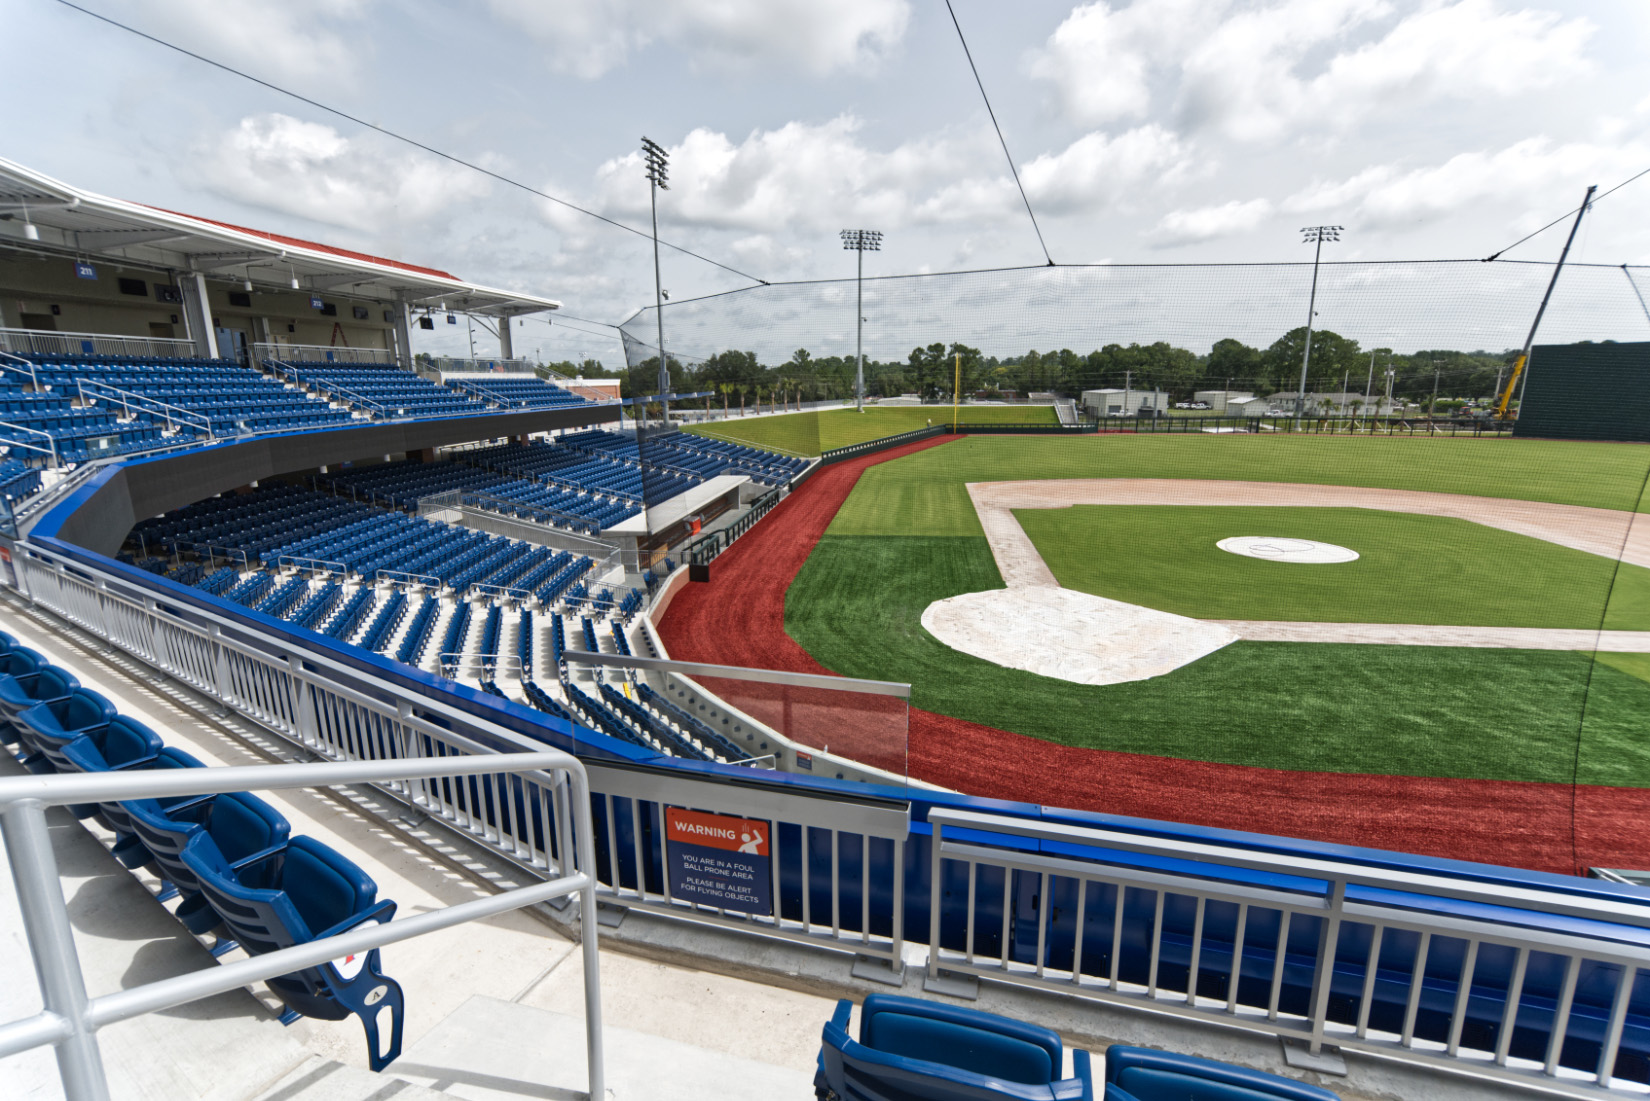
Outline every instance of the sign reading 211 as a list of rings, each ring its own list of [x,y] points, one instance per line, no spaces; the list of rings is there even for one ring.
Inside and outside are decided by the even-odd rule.
[[[772,914],[771,822],[721,815],[666,806],[665,815],[669,884],[672,898],[750,914]]]

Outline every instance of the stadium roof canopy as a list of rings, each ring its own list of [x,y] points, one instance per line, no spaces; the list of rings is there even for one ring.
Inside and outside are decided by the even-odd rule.
[[[78,189],[0,157],[0,244],[87,258],[122,259],[136,266],[249,280],[271,289],[291,289],[295,277],[301,290],[339,294],[426,307],[443,304],[449,309],[475,314],[508,317],[560,309],[558,300],[476,285],[442,271],[113,198]],[[35,226],[39,239],[30,239],[25,225]]]

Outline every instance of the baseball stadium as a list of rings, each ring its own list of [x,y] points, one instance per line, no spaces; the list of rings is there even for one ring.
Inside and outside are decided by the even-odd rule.
[[[645,1098],[883,1101],[1462,1101],[1650,1096],[1650,520],[1650,269],[1571,252],[1617,184],[1531,233],[1521,258],[1382,260],[1335,251],[1343,226],[1308,226],[1292,261],[1056,263],[1011,155],[1009,173],[1046,263],[865,274],[880,232],[841,230],[854,277],[762,279],[733,266],[772,243],[744,238],[725,256],[658,217],[674,152],[647,139],[622,168],[640,199],[591,211],[516,177],[506,157],[469,161],[66,1],[68,11],[369,132],[565,219],[595,219],[652,250],[647,299],[610,324],[571,315],[551,276],[499,286],[365,249],[354,223],[397,224],[389,191],[333,224],[343,244],[165,208],[140,175],[121,198],[0,157],[0,931],[13,950],[0,995],[0,1094],[34,1101],[484,1101]],[[669,296],[659,251],[743,282]],[[599,336],[608,358],[547,359],[544,333]],[[456,255],[482,263],[519,245],[479,232]],[[212,186],[268,203],[266,182],[229,175]]]

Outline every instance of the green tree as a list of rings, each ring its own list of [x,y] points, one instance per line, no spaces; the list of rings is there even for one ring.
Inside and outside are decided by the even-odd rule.
[[[1339,389],[1342,375],[1364,370],[1367,363],[1367,354],[1362,352],[1357,341],[1325,329],[1313,331],[1307,390]],[[1307,330],[1302,326],[1290,331],[1269,346],[1263,354],[1263,374],[1278,392],[1298,390]]]

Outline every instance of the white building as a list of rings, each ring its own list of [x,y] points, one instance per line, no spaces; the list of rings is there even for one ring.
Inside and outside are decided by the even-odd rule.
[[[1218,414],[1226,413],[1230,402],[1247,400],[1254,396],[1251,392],[1224,390],[1218,391],[1207,390],[1195,392],[1194,401],[1208,404],[1211,412]]]
[[[1162,413],[1170,407],[1169,395],[1163,391],[1108,388],[1082,391],[1082,404],[1086,412],[1100,418],[1111,416],[1134,417],[1143,409],[1151,409]]]

